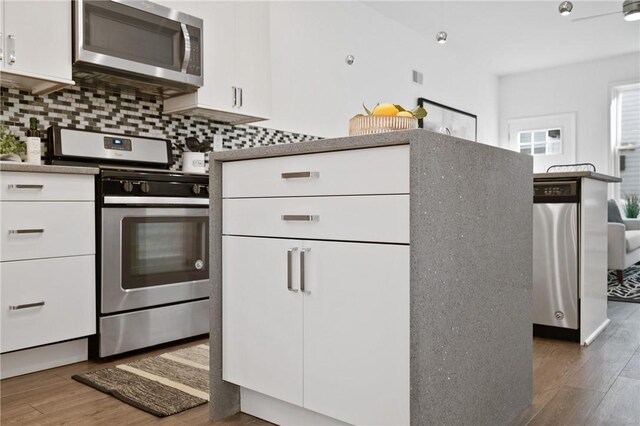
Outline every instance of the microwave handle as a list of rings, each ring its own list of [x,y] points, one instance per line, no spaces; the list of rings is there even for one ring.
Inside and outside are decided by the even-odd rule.
[[[185,23],[181,23],[181,27],[182,33],[184,40],[184,53],[182,67],[182,73],[186,73],[190,60],[191,51],[190,40],[190,36],[187,25]]]

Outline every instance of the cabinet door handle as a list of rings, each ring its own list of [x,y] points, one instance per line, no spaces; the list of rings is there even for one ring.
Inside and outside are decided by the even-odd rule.
[[[10,184],[9,186],[8,184],[8,189],[43,189],[44,185],[40,184]]]
[[[305,249],[301,249],[300,256],[300,292],[308,294],[311,292],[305,290],[305,253],[310,251],[310,248],[303,248]]]
[[[39,228],[41,229],[22,229],[8,230],[9,234],[31,234],[40,233],[40,234],[44,233],[44,229]]]
[[[13,65],[16,61],[15,38],[16,39],[14,35],[10,35],[8,36],[9,42],[9,64]]]
[[[236,107],[237,105],[238,100],[237,95],[237,87],[233,86],[232,85],[233,99],[233,103],[232,107]]]
[[[2,42],[0,42],[0,61],[3,61],[4,57],[4,48],[3,50],[4,43]],[[1,31],[0,34],[0,40],[3,40],[3,37]]]
[[[304,221],[315,222],[319,221],[319,215],[281,215],[281,220],[286,221]]]
[[[305,178],[319,178],[319,172],[303,171],[299,172],[287,172],[281,173],[281,178],[284,179]]]
[[[32,303],[17,305],[9,305],[9,310],[17,310],[30,308],[35,307],[43,306],[45,305],[45,301],[39,301],[41,302],[36,302]]]
[[[292,276],[292,263],[293,253],[298,249],[296,248],[290,248],[287,252],[287,290],[289,291],[296,292],[299,290],[293,289],[292,284],[293,277]]]
[[[239,107],[240,109],[243,105],[243,90],[242,88],[238,88],[239,92]]]

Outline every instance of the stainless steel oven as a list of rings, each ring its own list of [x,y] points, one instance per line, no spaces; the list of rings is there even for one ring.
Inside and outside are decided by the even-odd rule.
[[[102,210],[102,229],[101,312],[105,314],[209,297],[209,279],[208,208],[184,208],[110,207],[106,202]]]
[[[49,162],[56,164],[87,164],[93,161],[101,167],[96,182],[97,266],[97,335],[90,340],[92,356],[104,357],[207,333],[209,329],[210,268],[209,263],[209,212],[208,175],[188,174],[167,170],[173,163],[169,141],[156,139],[55,128],[49,130]]]

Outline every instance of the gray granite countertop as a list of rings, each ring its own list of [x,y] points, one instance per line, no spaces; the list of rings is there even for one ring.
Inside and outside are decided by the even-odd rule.
[[[589,171],[578,171],[574,172],[568,172],[546,173],[534,173],[534,180],[561,179],[584,178],[590,178],[596,180],[613,183],[622,181],[622,179],[617,177]]]
[[[288,144],[274,145],[244,149],[218,152],[214,152],[210,154],[210,160],[223,161],[231,161],[304,154],[355,149],[408,144],[420,134],[428,131],[421,129],[415,129],[413,130],[397,131],[370,135],[325,139]]]
[[[59,166],[30,164],[13,162],[0,162],[0,171],[28,172],[41,173],[77,174],[91,175],[95,175],[99,173],[99,169],[94,167]]]

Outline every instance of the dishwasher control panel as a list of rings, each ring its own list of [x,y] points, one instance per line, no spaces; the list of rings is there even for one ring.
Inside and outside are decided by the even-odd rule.
[[[542,182],[534,182],[534,202],[537,203],[544,202],[542,203],[555,202],[579,202],[579,190],[577,181],[544,181]]]

